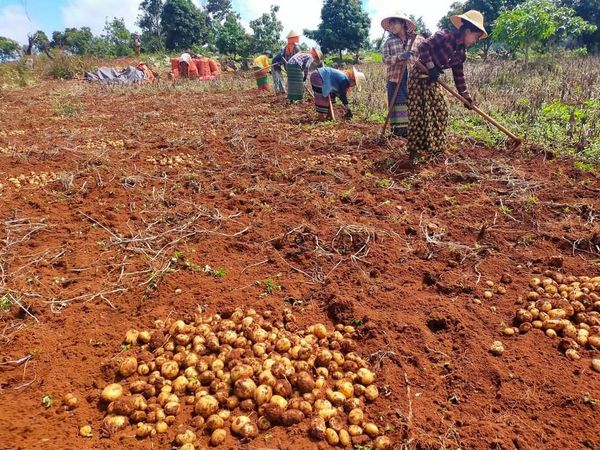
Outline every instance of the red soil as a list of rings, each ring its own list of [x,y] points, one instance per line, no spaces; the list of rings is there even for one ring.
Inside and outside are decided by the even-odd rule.
[[[501,336],[502,324],[511,324],[516,309],[525,305],[528,278],[549,268],[576,275],[598,275],[600,236],[600,178],[574,168],[572,161],[551,159],[534,150],[482,149],[465,142],[453,142],[446,154],[409,172],[397,169],[406,157],[396,141],[377,144],[378,126],[362,123],[313,124],[313,110],[307,103],[289,107],[280,99],[248,93],[193,94],[161,90],[106,90],[70,83],[47,82],[36,87],[2,94],[0,116],[0,234],[0,295],[10,291],[31,315],[15,305],[1,314],[0,449],[170,449],[177,425],[166,436],[138,442],[130,430],[105,440],[97,432],[104,413],[98,405],[99,388],[114,380],[113,364],[127,329],[152,328],[153,320],[184,316],[202,306],[212,313],[240,305],[279,312],[292,303],[301,324],[361,321],[361,355],[372,355],[381,386],[389,394],[368,407],[368,413],[402,449],[565,449],[600,448],[600,375],[589,368],[593,351],[584,350],[580,361],[570,362],[556,348],[557,342],[536,331],[512,338]],[[230,438],[224,448],[300,449],[320,447],[307,438],[305,423],[286,430],[279,428],[245,446]],[[221,279],[180,265],[157,278],[177,251],[195,265],[226,269]],[[19,190],[7,178],[29,173],[54,172],[58,179],[42,186],[24,185]],[[507,293],[479,303],[486,279],[497,283],[505,272],[513,277]],[[60,399],[69,391],[80,397],[80,407],[68,413],[61,408]],[[284,288],[267,296],[256,280],[273,279]],[[182,156],[180,165],[159,165],[147,159]],[[489,346],[500,339],[507,349],[500,358],[490,355]],[[90,423],[95,437],[79,438],[78,426]],[[44,395],[52,395],[55,404],[46,409],[41,402]],[[31,354],[26,364],[5,364]]]

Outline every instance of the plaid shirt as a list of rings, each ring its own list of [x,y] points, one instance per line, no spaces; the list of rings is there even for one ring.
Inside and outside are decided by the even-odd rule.
[[[417,36],[411,49],[408,49],[408,42],[403,40],[396,35],[391,34],[385,42],[382,53],[383,61],[387,66],[387,80],[393,82],[398,82],[401,78],[401,72],[403,64],[403,60],[397,57],[406,51],[412,51],[416,54],[411,55],[408,61],[408,69],[410,70],[414,65],[417,59],[416,55],[418,47],[424,38],[420,36]]]
[[[466,59],[466,48],[461,34],[457,31],[438,31],[430,38],[423,41],[419,47],[419,59],[429,70],[437,66],[440,70],[451,68],[453,73],[454,80],[457,91],[461,94],[467,92],[467,88],[464,73],[464,69],[463,65]]]
[[[314,60],[310,53],[297,53],[288,60],[288,65],[292,64],[300,66],[304,73],[304,78],[306,79],[309,69],[314,61]]]

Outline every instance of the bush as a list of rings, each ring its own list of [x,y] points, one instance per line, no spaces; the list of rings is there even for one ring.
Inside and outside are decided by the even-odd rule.
[[[70,79],[77,78],[83,75],[84,72],[94,69],[96,65],[91,59],[78,56],[70,56],[62,54],[56,54],[50,62],[47,74],[49,76],[56,79]]]

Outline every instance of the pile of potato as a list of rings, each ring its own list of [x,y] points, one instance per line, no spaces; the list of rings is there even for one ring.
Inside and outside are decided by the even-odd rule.
[[[30,186],[37,187],[42,187],[61,178],[59,175],[52,172],[39,172],[41,173],[30,172],[30,175],[21,174],[17,176],[8,178],[8,181],[12,183],[17,189],[22,189],[20,188]]]
[[[529,303],[526,309],[517,310],[515,321],[518,327],[505,329],[504,334],[526,333],[532,329],[539,329],[544,331],[547,336],[554,338],[561,337],[558,347],[571,361],[581,359],[578,350],[583,348],[600,349],[600,277],[574,276],[566,276],[560,273],[549,271],[544,273],[544,278],[534,278],[530,280],[531,291],[527,295]]]
[[[135,436],[142,438],[168,432],[169,427],[186,419],[187,431],[176,435],[174,444],[185,450],[193,449],[203,434],[212,446],[222,445],[230,432],[245,442],[276,426],[292,426],[304,421],[310,421],[309,435],[314,439],[349,448],[355,444],[364,445],[368,443],[376,450],[392,449],[392,443],[364,413],[365,404],[378,399],[379,391],[375,383],[375,375],[368,365],[355,351],[354,327],[338,325],[331,332],[321,323],[300,330],[290,309],[284,312],[283,321],[273,320],[269,310],[260,315],[254,310],[236,309],[229,317],[197,315],[188,321],[179,320],[157,321],[153,332],[129,330],[124,341],[132,346],[118,364],[120,382],[110,384],[102,390],[101,399],[108,407],[101,431],[109,435],[135,423]]]

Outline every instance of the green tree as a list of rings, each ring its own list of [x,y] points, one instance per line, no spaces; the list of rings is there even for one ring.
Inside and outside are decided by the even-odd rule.
[[[572,7],[576,14],[592,24],[596,26],[596,30],[585,32],[579,37],[579,43],[586,46],[591,51],[600,52],[600,0],[563,0],[559,3],[562,6]]]
[[[142,31],[141,40],[143,46],[146,51],[151,52],[161,51],[164,50],[164,44],[161,26],[161,16],[163,8],[163,0],[142,0],[139,7],[140,13],[138,17],[137,23]]]
[[[513,9],[509,9],[502,12],[494,24],[493,39],[504,44],[513,51],[523,50],[525,54],[525,63],[528,64],[530,51],[533,46],[544,41],[551,39],[556,43],[567,37],[566,30],[570,36],[576,36],[588,31],[595,31],[596,27],[575,14],[573,8],[558,6],[555,2],[547,0],[528,0]]]
[[[211,21],[221,23],[230,15],[233,11],[231,0],[208,0],[206,4],[206,12],[211,20]]]
[[[207,22],[207,16],[192,4],[191,0],[166,0],[161,13],[161,27],[165,37],[165,44],[167,49],[172,50],[183,50],[198,45],[202,45],[208,42],[209,28]]]
[[[103,38],[108,45],[108,51],[110,56],[120,57],[132,55],[133,51],[131,47],[131,32],[126,27],[123,18],[114,18],[109,21],[107,20],[104,28],[105,34]]]
[[[511,9],[525,0],[467,0],[465,1],[457,1],[451,4],[448,13],[438,23],[439,29],[456,29],[449,18],[457,14],[461,14],[469,10],[476,10],[480,12],[484,15],[486,29],[490,35],[493,31],[494,23],[503,10]],[[481,48],[484,52],[484,59],[487,60],[488,54],[490,49],[493,44],[493,40],[487,39],[480,42],[476,48]]]
[[[359,0],[325,0],[321,12],[321,22],[316,30],[304,30],[304,34],[308,37],[318,42],[324,52],[339,52],[340,58],[343,50],[355,52],[357,59],[360,49],[368,46],[368,41],[371,21],[368,15],[364,10]]]
[[[409,17],[414,23],[415,21],[417,33],[423,36],[427,36],[431,35],[431,31],[428,28],[424,21],[422,16],[417,18],[416,16],[411,14]]]
[[[239,16],[235,13],[231,12],[227,16],[223,25],[219,27],[217,34],[216,44],[218,51],[222,54],[226,54],[236,56],[247,56],[250,38],[239,20]]]
[[[19,43],[11,39],[4,37],[0,37],[0,61],[5,61],[17,58],[21,53],[21,47]]]
[[[31,55],[35,49],[38,53],[44,51],[49,55],[49,39],[44,31],[39,30],[34,33],[28,35],[28,44],[24,54]]]
[[[267,50],[274,51],[282,45],[280,38],[283,29],[283,25],[276,15],[279,10],[279,6],[271,6],[269,13],[263,13],[262,16],[254,20],[250,21],[250,28],[254,31],[251,37],[250,52],[253,53],[262,53]]]
[[[102,39],[95,37],[89,27],[84,27],[80,28],[67,28],[62,32],[57,31],[53,32],[53,38],[50,47],[59,48],[72,54],[81,55],[101,55],[105,53],[106,49],[106,42]]]

